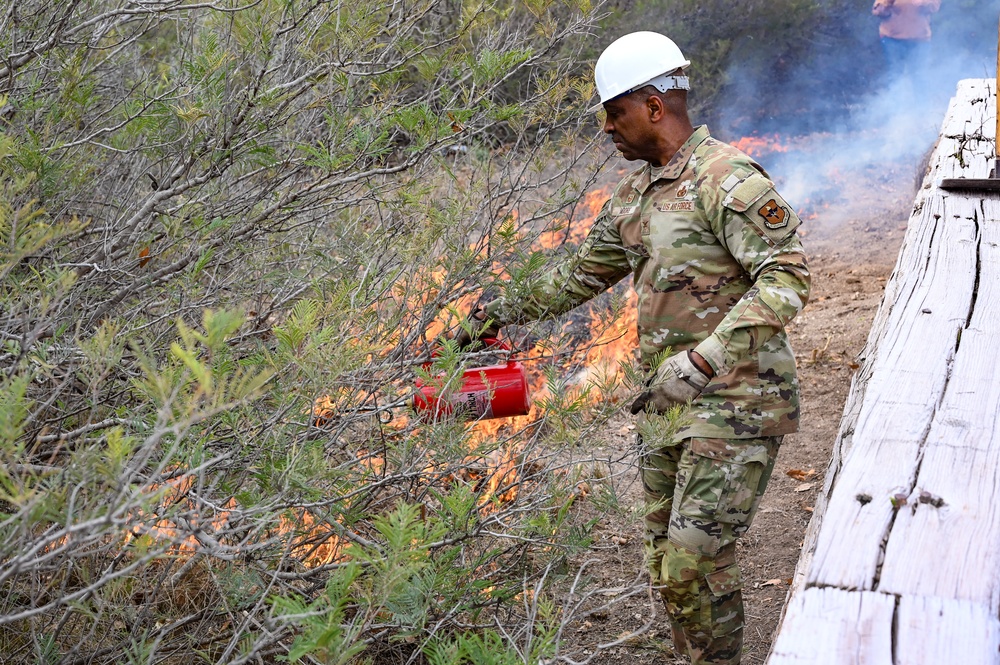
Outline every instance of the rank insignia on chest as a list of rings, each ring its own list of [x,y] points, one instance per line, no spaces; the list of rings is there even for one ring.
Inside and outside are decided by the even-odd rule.
[[[688,201],[658,201],[654,203],[654,207],[661,212],[690,212],[694,211],[695,207],[694,201]]]
[[[779,205],[776,200],[772,198],[765,203],[757,212],[763,219],[766,226],[771,229],[777,229],[785,227],[789,222],[789,213],[787,209]]]

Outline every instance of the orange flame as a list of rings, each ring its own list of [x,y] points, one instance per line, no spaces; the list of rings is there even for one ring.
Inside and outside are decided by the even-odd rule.
[[[539,238],[538,243],[545,249],[554,249],[565,243],[579,244],[584,240],[592,227],[595,220],[611,193],[611,187],[605,187],[587,192],[580,203],[581,209],[578,213],[574,222],[559,224],[557,229],[544,232]]]
[[[598,317],[591,323],[589,340],[562,362],[563,368],[582,367],[572,381],[575,385],[584,386],[591,377],[617,377],[620,371],[619,362],[627,359],[637,344],[637,295],[631,289],[621,316],[610,322]],[[566,242],[577,244],[584,240],[611,194],[612,185],[589,191],[582,200],[574,222],[560,229],[542,234],[537,242],[543,249],[553,249]],[[548,394],[545,376],[539,364],[527,363],[526,372],[532,398],[532,408],[526,416],[509,420],[485,420],[475,424],[470,440],[474,446],[497,435],[502,428],[510,426],[515,428],[539,418],[538,402]],[[551,353],[544,340],[526,354],[530,357],[544,357]]]
[[[629,291],[627,306],[616,320],[608,322],[599,317],[590,324],[590,339],[563,364],[568,367],[572,366],[583,367],[583,372],[574,377],[574,384],[585,385],[591,376],[617,376],[619,362],[626,359],[636,346],[637,297],[634,291]],[[570,226],[563,242],[567,240],[577,244],[584,240],[612,192],[612,185],[592,190],[584,196],[575,224]],[[529,368],[529,380],[535,393],[542,393],[545,389],[544,376],[536,369]],[[558,236],[543,236],[539,241],[546,249],[558,245]],[[533,354],[544,354],[544,349],[536,347]]]
[[[790,146],[782,142],[782,138],[777,134],[759,136],[753,135],[743,137],[730,144],[750,156],[759,156],[763,154],[776,153],[784,153],[789,151]]]
[[[149,522],[147,517],[139,510],[132,515],[135,519],[125,537],[125,543],[129,542],[137,536],[148,536],[157,541],[164,541],[170,544],[169,550],[176,553],[194,553],[198,548],[200,543],[195,536],[191,535],[181,539],[179,535],[181,528],[173,518],[162,518]],[[180,502],[184,502],[186,520],[191,528],[198,529],[201,517],[196,504],[186,497],[193,485],[194,479],[192,475],[182,475],[168,480],[163,484],[153,484],[149,493],[164,492],[161,501],[165,505],[172,505]],[[231,498],[215,516],[204,522],[200,530],[210,534],[218,532],[225,528],[232,510],[236,508],[235,500]]]
[[[590,339],[562,362],[563,367],[584,367],[572,381],[577,385],[585,385],[591,377],[614,377],[619,371],[619,362],[627,358],[636,345],[637,296],[631,291],[621,316],[610,322],[596,316],[590,326]],[[488,456],[470,453],[467,469],[451,481],[474,483],[481,495],[478,502],[481,511],[489,513],[499,509],[500,504],[516,500],[519,488],[519,465],[524,445],[514,443]],[[537,242],[541,249],[554,249],[565,244],[577,244],[583,241],[611,193],[611,185],[588,192],[580,201],[571,221],[565,222],[558,228],[541,234]],[[539,418],[538,402],[547,392],[545,376],[538,364],[530,363],[525,367],[534,404],[526,416],[510,419],[483,420],[473,424],[468,441],[471,451],[477,450],[482,443],[497,436],[504,427],[518,429]],[[337,405],[331,397],[323,396],[314,402],[312,415],[315,423],[321,425],[335,417]],[[361,450],[357,456],[370,471],[379,473],[384,469],[385,460]],[[447,276],[444,268],[439,268],[420,280],[423,286],[440,285]],[[427,338],[432,339],[445,330],[444,317],[439,317],[436,326],[428,329]],[[457,311],[468,311],[476,297],[470,294],[455,304]],[[528,356],[547,356],[552,352],[541,343],[529,352]],[[339,556],[339,549],[331,545],[330,556]],[[496,265],[493,271],[502,275],[505,266]],[[413,289],[412,293],[423,293],[424,289]],[[516,219],[516,210],[510,215]]]
[[[343,544],[340,538],[318,523],[316,519],[309,511],[302,509],[295,509],[293,518],[281,514],[278,530],[280,534],[291,534],[292,538],[290,550],[292,555],[302,561],[309,568],[340,562],[345,558],[342,552]]]
[[[314,516],[304,509],[297,509],[294,520],[285,515],[280,516],[277,531],[283,536],[291,536],[290,551],[309,568],[336,562],[342,559],[342,543],[339,537],[317,522]],[[213,517],[202,522],[196,504],[187,496],[193,486],[194,479],[192,475],[181,475],[151,487],[149,493],[163,492],[161,505],[172,505],[181,504],[184,508],[188,529],[202,527],[198,530],[210,535],[222,532],[228,523],[232,512],[238,506],[232,498]],[[181,538],[182,528],[173,518],[155,518],[146,515],[141,511],[136,511],[124,539],[125,545],[143,535],[168,545],[167,552],[183,556],[193,554],[202,545],[194,534]]]

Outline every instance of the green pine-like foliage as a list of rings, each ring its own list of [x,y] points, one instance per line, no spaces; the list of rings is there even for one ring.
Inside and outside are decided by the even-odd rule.
[[[571,557],[587,548],[594,517],[574,509],[583,473],[564,449],[617,410],[613,404],[584,416],[575,387],[562,388],[534,418],[507,423],[494,433],[453,418],[424,423],[408,407],[418,377],[450,389],[470,359],[446,343],[430,365],[438,334],[456,326],[483,287],[505,288],[497,266],[513,266],[522,282],[544,269],[537,236],[564,219],[601,164],[588,149],[595,122],[581,112],[593,95],[587,66],[574,56],[601,13],[588,0],[356,2],[283,0],[143,3],[85,0],[62,3],[16,2],[0,16],[0,569],[0,650],[6,662],[71,663],[489,663],[538,662],[558,655],[556,632],[574,618],[561,600]],[[546,420],[558,424],[558,441],[540,433]]]

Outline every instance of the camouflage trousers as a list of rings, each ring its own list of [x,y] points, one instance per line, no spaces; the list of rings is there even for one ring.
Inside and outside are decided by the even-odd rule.
[[[678,651],[687,651],[693,664],[735,665],[740,662],[743,641],[744,613],[741,590],[742,579],[735,555],[736,539],[749,528],[771,474],[782,436],[750,439],[689,438],[658,449],[643,451],[641,473],[647,502],[652,509],[646,516],[646,554],[652,582],[658,588],[667,608]]]

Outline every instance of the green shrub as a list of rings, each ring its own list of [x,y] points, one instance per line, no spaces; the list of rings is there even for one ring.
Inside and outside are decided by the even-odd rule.
[[[553,598],[569,557],[588,545],[590,520],[572,510],[578,479],[533,424],[507,425],[493,434],[456,421],[431,424],[401,417],[436,333],[452,324],[500,264],[539,271],[533,240],[565,216],[597,169],[581,137],[594,131],[581,111],[592,95],[575,54],[595,15],[588,2],[381,1],[134,4],[109,0],[57,4],[30,0],[13,5],[0,36],[0,344],[0,651],[26,662],[380,662],[394,654],[415,663],[513,662],[518,652],[536,662],[557,652],[552,631],[573,619]],[[543,418],[560,419],[559,441],[572,443],[617,410],[609,402],[584,419],[570,393],[555,396]],[[464,361],[448,346],[430,371],[454,378]]]

